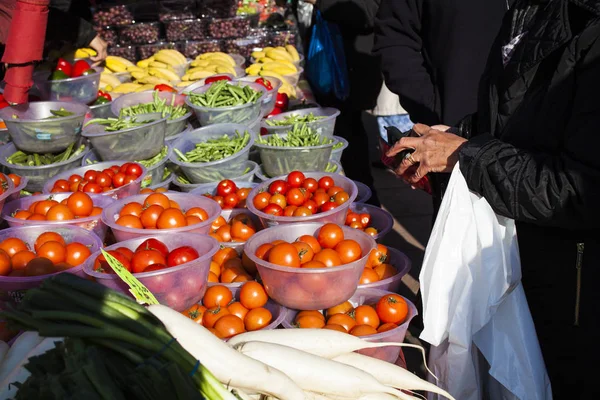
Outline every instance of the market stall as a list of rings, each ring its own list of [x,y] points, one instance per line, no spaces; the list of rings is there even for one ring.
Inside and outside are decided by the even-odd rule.
[[[289,399],[414,398],[413,390],[446,393],[403,369],[404,337],[417,308],[398,293],[402,277],[411,269],[411,262],[402,252],[379,243],[394,223],[388,211],[365,204],[371,194],[367,186],[344,176],[340,160],[348,141],[333,135],[339,110],[317,106],[302,75],[304,59],[294,44],[294,26],[281,30],[263,27],[275,18],[261,15],[268,6],[254,9],[225,1],[196,3],[162,2],[153,9],[123,4],[99,7],[93,15],[99,32],[111,42],[105,65],[92,68],[89,48],[48,60],[35,71],[33,92],[42,100],[0,109],[6,127],[0,153],[0,208],[4,226],[0,233],[0,304],[3,322],[0,362],[0,398],[64,398],[67,394],[94,398],[185,399],[272,398]]]

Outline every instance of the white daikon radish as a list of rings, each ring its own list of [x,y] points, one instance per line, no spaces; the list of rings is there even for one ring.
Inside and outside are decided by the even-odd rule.
[[[64,340],[61,338],[46,338],[28,352],[0,383],[0,399],[13,399],[19,389],[14,385],[10,383],[19,382],[23,383],[30,376],[30,372],[25,369],[24,366],[31,357],[40,355],[55,347],[55,343]]]
[[[368,394],[360,396],[362,397],[357,398],[339,397],[341,396],[329,395],[327,396],[315,393],[307,392],[311,397],[309,398],[312,400],[395,400],[399,399],[396,396],[382,393]],[[411,396],[406,394],[406,399],[415,399],[420,400],[420,398]]]
[[[180,313],[161,305],[151,305],[147,309],[161,320],[170,334],[194,357],[198,360],[220,381],[226,385],[236,387],[241,389],[270,395],[282,400],[305,400],[304,392],[284,373],[236,351],[219,339],[208,330]]]
[[[4,381],[7,375],[11,373],[20,362],[26,357],[27,353],[40,344],[43,340],[43,338],[39,336],[37,332],[31,331],[26,331],[16,338],[2,362],[0,369],[0,382]]]
[[[6,342],[2,341],[0,341],[0,365],[1,365],[10,348]]]
[[[374,374],[380,383],[400,389],[415,391],[426,391],[442,395],[449,399],[455,400],[448,392],[429,382],[420,378],[409,371],[396,365],[371,357],[355,353],[349,353],[336,357],[333,360]]]
[[[277,344],[262,342],[244,342],[234,348],[246,355],[281,371],[287,375],[300,387],[305,390],[326,395],[331,394],[344,397],[359,398],[362,394],[375,393],[385,393],[392,394],[401,399],[405,398],[403,393],[397,390],[379,383],[372,375],[359,369],[321,357],[290,347]]]

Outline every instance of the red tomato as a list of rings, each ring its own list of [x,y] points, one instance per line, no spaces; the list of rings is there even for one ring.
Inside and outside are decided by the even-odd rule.
[[[321,227],[318,233],[317,237],[318,243],[324,248],[334,249],[344,238],[344,234],[342,228],[335,224],[331,223],[327,223]]]
[[[157,229],[167,229],[178,228],[182,227],[187,226],[187,222],[186,218],[183,213],[179,209],[173,208],[166,208],[160,215],[156,223]]]
[[[113,187],[117,188],[122,187],[125,183],[125,179],[126,175],[124,173],[118,172],[112,178],[112,183]]]
[[[102,193],[103,189],[100,185],[97,184],[92,182],[88,182],[83,188],[83,192],[92,193]]]
[[[134,180],[141,176],[142,172],[142,166],[136,163],[130,163],[127,168],[125,172],[126,175],[130,175],[136,178]]]
[[[119,252],[129,260],[130,260],[133,258],[134,252],[131,250],[125,247],[120,247],[115,250],[115,251]]]
[[[280,194],[284,195],[286,194],[288,189],[288,185],[286,181],[280,180],[274,180],[269,186],[269,192],[271,195]]]
[[[278,265],[290,267],[300,267],[301,264],[299,254],[298,256],[298,251],[294,245],[287,243],[282,243],[275,246],[269,251],[268,260],[271,263]]]
[[[307,178],[303,181],[302,186],[302,187],[311,193],[314,193],[318,187],[318,182],[313,178]]]
[[[312,200],[306,200],[302,206],[306,208],[313,214],[317,213],[318,209],[318,205]]]
[[[78,60],[73,64],[72,68],[71,77],[77,77],[81,76],[87,71],[90,69],[90,65],[84,60]]]
[[[263,211],[270,203],[271,194],[268,192],[264,192],[257,194],[253,199],[253,204],[256,209],[260,211]]]
[[[170,267],[172,267],[189,262],[195,259],[200,258],[198,252],[193,248],[189,246],[182,246],[170,252],[168,255],[166,264]]]
[[[112,177],[107,174],[103,172],[99,172],[96,176],[95,181],[96,184],[103,188],[106,187],[110,187],[112,184]]]
[[[231,192],[223,197],[223,207],[221,208],[227,209],[231,209],[236,207],[240,200],[238,196],[235,192]]]
[[[115,274],[114,270],[110,267],[106,261],[105,257],[101,253],[96,259],[94,263],[94,268],[93,266],[94,271],[112,274]],[[127,259],[123,254],[115,250],[111,250],[107,252],[118,260],[122,265],[126,269],[131,272],[131,265],[130,260]]]
[[[325,177],[320,178],[318,182],[318,187],[326,190],[334,186],[335,185],[334,181],[331,177],[327,176],[323,176]]]
[[[166,264],[165,258],[159,251],[155,250],[143,250],[135,252],[131,262],[132,269],[134,273],[139,273],[143,272],[148,267],[153,264]]]
[[[337,203],[330,201],[327,202],[320,206],[320,212],[325,212],[330,211],[336,208],[338,205]]]
[[[304,191],[298,188],[292,188],[287,192],[286,199],[287,203],[291,205],[297,206],[301,206],[304,202],[306,200],[305,197]]]
[[[267,206],[262,210],[264,213],[276,216],[282,216],[283,214],[283,210],[279,205],[275,204],[270,204]]]
[[[89,182],[95,182],[96,178],[98,174],[98,171],[93,170],[89,170],[85,172],[84,176],[84,180],[86,180]]]
[[[143,250],[155,250],[162,254],[165,257],[167,257],[169,253],[168,247],[162,242],[157,239],[151,238],[141,243],[136,249],[135,252]]]
[[[305,176],[302,172],[298,171],[293,171],[288,174],[287,181],[288,185],[292,188],[300,188],[305,180]]]
[[[224,197],[232,193],[236,193],[238,189],[235,183],[231,180],[223,180],[218,183],[216,190],[218,195]]]

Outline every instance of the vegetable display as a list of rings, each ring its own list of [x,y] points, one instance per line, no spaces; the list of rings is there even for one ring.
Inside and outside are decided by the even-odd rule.
[[[250,135],[246,130],[243,135],[236,131],[234,137],[232,138],[225,134],[220,138],[210,139],[196,144],[194,149],[189,151],[184,154],[176,148],[174,151],[179,157],[181,161],[189,163],[198,163],[218,161],[231,156],[244,149],[248,144],[250,140]]]
[[[257,143],[273,146],[286,147],[310,147],[324,145],[333,143],[333,138],[323,137],[314,130],[305,124],[295,124],[291,130],[287,132],[285,137],[281,137],[277,134],[269,135],[267,139],[261,138],[263,137],[257,139]]]
[[[238,208],[242,209],[246,208],[246,200],[252,188],[238,188],[236,184],[231,180],[227,179],[225,180],[221,180],[217,185],[216,189],[211,193],[206,193],[202,195],[215,201],[220,205],[222,209],[229,209]]]
[[[349,194],[340,187],[336,187],[332,177],[325,176],[317,180],[313,178],[306,178],[301,171],[292,171],[285,180],[278,179],[272,182],[266,190],[259,193],[251,199],[253,206],[258,210],[274,216],[290,216],[303,217],[332,210],[349,200]]]
[[[22,166],[45,166],[65,162],[80,155],[85,150],[86,146],[82,145],[77,147],[74,143],[66,147],[68,148],[59,154],[47,153],[40,154],[38,153],[31,153],[18,150],[6,158],[6,161],[11,164]]]
[[[140,177],[143,171],[141,165],[137,163],[131,163],[127,162],[120,166],[114,165],[101,171],[89,169],[83,176],[76,174],[71,175],[68,179],[58,179],[54,184],[50,193],[74,192],[78,191],[92,193],[101,193],[116,189],[133,182]]]
[[[156,89],[153,94],[153,102],[151,103],[138,104],[123,108],[120,111],[120,117],[131,117],[140,114],[161,113],[164,118],[168,115],[168,120],[174,120],[182,117],[189,112],[185,105],[176,106],[174,105],[176,97],[173,94],[172,100],[169,105],[166,99],[162,99],[158,96],[158,92]]]
[[[225,284],[245,282],[253,280],[257,274],[256,265],[244,254],[240,257],[234,249],[229,247],[223,247],[216,252],[211,261],[208,279],[208,282]]]
[[[150,168],[159,163],[167,156],[168,152],[168,146],[164,146],[160,152],[158,154],[151,158],[146,160],[136,160],[135,162],[142,165],[147,168]],[[87,159],[86,162],[88,165],[92,165],[97,163],[100,162],[96,160],[94,161]]]
[[[377,247],[371,251],[368,259],[360,278],[359,285],[364,285],[376,282],[393,277],[399,272],[390,262],[390,258],[387,247],[381,244],[377,244]]]
[[[244,213],[234,215],[228,222],[221,215],[216,219],[211,226],[210,235],[220,242],[244,242],[250,238],[257,230],[255,225],[249,215]]]
[[[11,237],[0,242],[0,275],[12,277],[26,277],[47,275],[67,270],[82,264],[91,254],[90,249],[84,244],[77,242],[67,243],[61,234],[54,232],[44,232],[37,237],[34,243],[29,245],[19,238]]]
[[[304,123],[309,123],[317,121],[326,118],[322,116],[315,116],[312,112],[305,115],[293,115],[280,119],[266,119],[265,123],[270,126],[279,126],[294,125]]]
[[[94,206],[92,198],[88,194],[80,192],[75,192],[70,195],[59,203],[50,196],[45,200],[36,201],[32,203],[27,210],[16,210],[12,215],[14,218],[31,221],[65,221],[94,216],[99,216],[102,212],[102,208]]]
[[[248,86],[237,84],[232,84],[225,80],[221,80],[212,83],[210,87],[206,92],[199,94],[193,92],[189,94],[190,101],[195,105],[208,108],[231,107],[240,106],[258,101],[262,96],[262,92],[255,90]]]
[[[358,213],[348,210],[346,217],[345,224],[346,226],[363,231],[371,236],[376,236],[378,233],[377,229],[371,226],[371,215],[368,213]]]
[[[142,126],[157,121],[153,119],[147,120],[142,120],[138,121],[137,117],[122,117],[122,116],[118,118],[97,118],[89,120],[84,126],[85,127],[94,124],[102,125],[106,126],[105,131],[108,132],[114,132]]]

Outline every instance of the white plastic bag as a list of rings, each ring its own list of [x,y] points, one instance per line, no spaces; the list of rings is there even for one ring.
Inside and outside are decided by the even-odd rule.
[[[551,388],[520,278],[521,274],[515,224],[513,220],[496,215],[485,199],[470,192],[457,164],[453,172],[426,249],[420,280],[424,312],[424,329],[420,338],[432,344],[428,365],[440,380],[436,383],[447,390],[457,399],[465,400],[498,399],[552,400]]]

